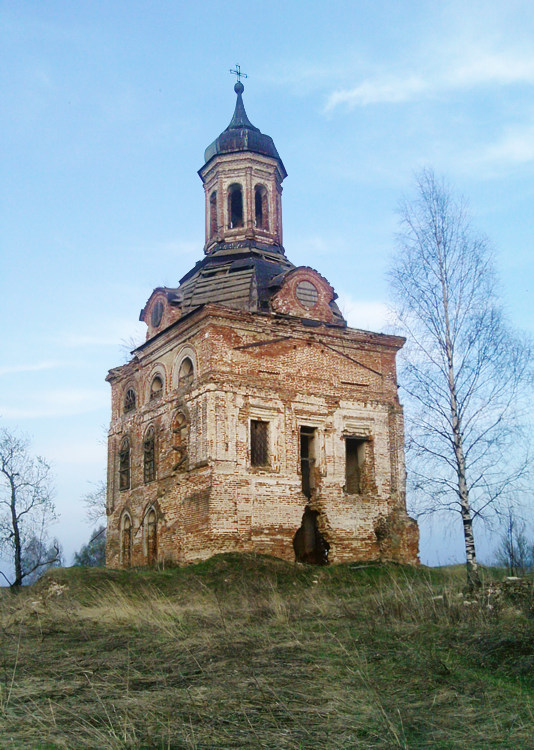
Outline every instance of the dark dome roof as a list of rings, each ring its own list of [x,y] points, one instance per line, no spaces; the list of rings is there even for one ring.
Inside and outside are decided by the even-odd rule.
[[[243,84],[239,81],[234,87],[237,97],[236,105],[233,117],[229,125],[205,151],[205,163],[209,162],[215,155],[247,151],[260,154],[274,158],[278,161],[282,174],[282,179],[288,175],[271,137],[263,133],[250,122],[245,110],[242,98]]]

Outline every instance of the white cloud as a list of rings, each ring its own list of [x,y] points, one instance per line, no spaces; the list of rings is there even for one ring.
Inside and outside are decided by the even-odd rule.
[[[430,88],[428,82],[418,76],[412,75],[408,77],[400,78],[389,77],[384,79],[366,80],[354,88],[335,91],[330,95],[324,110],[329,111],[344,103],[350,108],[380,103],[399,103],[412,100]]]
[[[388,317],[389,313],[386,304],[380,301],[364,301],[356,300],[347,293],[341,292],[337,301],[339,307],[347,322],[350,327],[379,332],[384,330],[388,324]]]
[[[479,156],[478,161],[490,162],[522,163],[534,161],[534,123],[523,127],[519,126],[508,129],[499,141],[487,147]]]
[[[507,85],[524,83],[529,84],[534,83],[534,56],[519,58],[514,53],[504,54],[496,54],[480,52],[474,55],[472,59],[458,65],[450,71],[444,80],[452,87],[470,87],[489,84]]]
[[[329,95],[324,110],[328,112],[343,104],[350,109],[359,106],[382,103],[400,103],[417,100],[427,96],[434,96],[444,91],[463,90],[482,86],[495,85],[534,84],[534,55],[511,51],[494,53],[485,51],[466,43],[466,49],[452,56],[445,48],[435,53],[436,67],[424,73],[407,70],[400,74],[387,72],[364,80],[352,88],[338,89]]]
[[[97,410],[109,406],[109,395],[104,387],[100,390],[94,389],[72,388],[67,387],[63,388],[26,394],[19,404],[15,402],[9,405],[0,403],[0,416],[6,419],[31,419],[35,418],[72,416]]]
[[[28,372],[34,372],[55,369],[65,366],[65,364],[58,361],[45,361],[37,363],[24,365],[14,365],[0,366],[0,375],[13,374]]]

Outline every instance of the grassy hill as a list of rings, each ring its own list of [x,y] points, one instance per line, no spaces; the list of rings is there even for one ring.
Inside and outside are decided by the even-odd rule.
[[[318,568],[295,566],[268,557],[223,555],[197,565],[162,571],[113,571],[75,568],[58,570],[16,595],[4,589],[0,596],[0,748],[86,748],[289,749],[385,748],[487,750],[491,748],[534,748],[534,622],[531,601],[516,602],[485,597],[473,602],[465,593],[463,568],[440,569],[347,565]]]

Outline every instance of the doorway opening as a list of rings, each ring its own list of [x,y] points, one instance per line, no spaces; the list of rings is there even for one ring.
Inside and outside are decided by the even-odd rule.
[[[319,515],[318,511],[312,510],[307,506],[304,512],[301,525],[294,536],[293,543],[296,561],[316,565],[327,565],[330,545],[318,529],[317,519]]]

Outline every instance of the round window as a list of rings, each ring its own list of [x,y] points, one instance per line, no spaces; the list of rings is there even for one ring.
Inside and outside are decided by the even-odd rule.
[[[161,321],[163,314],[164,307],[162,301],[158,300],[154,306],[152,311],[151,318],[151,322],[153,327],[158,327]]]
[[[296,289],[296,295],[298,300],[305,308],[310,309],[314,307],[318,300],[318,292],[316,287],[309,281],[303,281],[298,283]]]

